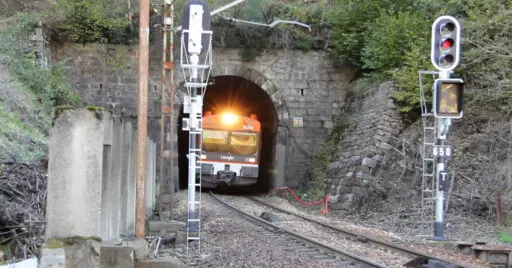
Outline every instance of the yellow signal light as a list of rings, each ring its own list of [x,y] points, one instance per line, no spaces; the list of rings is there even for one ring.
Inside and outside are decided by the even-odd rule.
[[[434,100],[435,116],[438,118],[461,118],[463,113],[462,109],[463,91],[463,87],[464,85],[462,79],[436,79],[434,86]]]

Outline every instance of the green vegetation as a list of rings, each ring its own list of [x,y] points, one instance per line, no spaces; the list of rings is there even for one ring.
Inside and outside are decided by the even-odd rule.
[[[316,201],[320,200],[325,197],[326,191],[326,179],[327,173],[329,166],[334,160],[335,154],[337,149],[337,145],[341,137],[341,128],[337,128],[331,135],[327,141],[318,148],[309,165],[309,171],[311,186],[309,189],[301,189],[297,190],[297,194],[304,200],[309,201]]]
[[[40,18],[37,14],[18,14],[12,24],[6,25],[0,31],[0,75],[4,79],[8,79],[12,75],[16,79],[1,86],[0,93],[0,160],[12,160],[20,162],[31,162],[45,155],[47,151],[47,137],[52,117],[53,107],[59,105],[73,105],[78,102],[78,98],[72,91],[65,79],[63,67],[55,64],[52,68],[42,68],[36,54],[28,41]]]
[[[99,0],[57,0],[54,7],[60,17],[57,27],[70,34],[73,41],[80,43],[93,42],[97,42],[119,44],[128,44],[137,39],[137,34],[134,30],[131,22],[128,18],[128,7],[126,1],[114,0],[109,1]]]
[[[506,243],[512,244],[512,233],[510,232],[501,231],[499,234],[499,240]]]
[[[510,11],[512,5],[510,1],[474,0],[463,1],[459,0],[443,1],[438,0],[422,1],[407,0],[403,1],[389,0],[372,1],[356,0],[340,0],[329,14],[332,35],[329,51],[338,63],[350,63],[360,68],[366,74],[362,77],[374,76],[392,78],[396,81],[401,90],[395,96],[401,112],[408,112],[419,107],[418,70],[433,70],[430,60],[430,26],[438,15],[452,15],[460,19],[463,29],[463,36],[461,64],[457,76],[463,77],[468,84],[481,90],[480,100],[495,102],[495,98],[506,103],[496,103],[503,109],[511,111],[512,107],[509,96],[512,87],[508,73],[512,65],[512,44],[509,40],[512,29],[512,17]],[[425,88],[430,88],[429,82]]]

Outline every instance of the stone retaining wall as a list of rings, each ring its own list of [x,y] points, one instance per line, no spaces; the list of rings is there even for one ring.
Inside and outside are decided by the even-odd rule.
[[[373,89],[369,90],[365,93],[349,97],[347,101],[348,105],[344,108],[343,115],[345,128],[340,142],[337,148],[336,161],[332,163],[329,169],[327,178],[328,190],[330,194],[330,208],[348,210],[354,208],[354,204],[366,191],[366,186],[375,175],[384,158],[385,151],[389,149],[388,141],[394,136],[398,135],[402,128],[401,116],[394,103],[391,93],[396,90],[391,82],[386,82]]]

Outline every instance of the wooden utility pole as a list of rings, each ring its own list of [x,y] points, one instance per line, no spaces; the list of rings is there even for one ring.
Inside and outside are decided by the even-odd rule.
[[[139,40],[139,68],[138,91],[137,124],[137,152],[136,209],[136,217],[135,232],[136,238],[145,238],[145,187],[147,163],[147,122],[148,100],[148,83],[149,49],[149,18],[150,0],[140,0],[140,17]]]

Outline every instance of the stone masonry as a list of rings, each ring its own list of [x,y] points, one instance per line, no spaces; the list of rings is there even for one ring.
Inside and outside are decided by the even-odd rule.
[[[211,75],[228,75],[241,77],[252,81],[261,87],[271,97],[278,115],[278,143],[286,147],[285,174],[285,184],[289,186],[297,186],[300,181],[307,177],[307,168],[310,158],[319,144],[323,143],[333,129],[333,119],[339,116],[345,103],[346,88],[355,73],[351,68],[333,68],[327,56],[322,52],[280,51],[265,53],[253,62],[243,62],[239,50],[213,50],[214,64]],[[137,55],[138,51],[136,47],[96,44],[52,44],[52,62],[65,64],[71,85],[86,103],[114,108],[120,111],[124,117],[136,118],[137,90]],[[161,47],[155,45],[150,48],[149,107],[149,136],[158,143],[155,148],[159,148],[161,71]],[[178,58],[176,62],[176,85],[177,89],[174,118],[175,125],[183,96],[181,72]],[[303,127],[293,126],[294,118],[303,120]],[[173,146],[176,150],[173,154],[177,166],[177,146]],[[178,177],[178,172],[173,173]]]
[[[358,96],[349,97],[343,115],[345,128],[340,142],[337,149],[336,161],[331,164],[328,172],[327,181],[330,198],[330,208],[348,210],[354,208],[355,203],[366,191],[366,186],[376,173],[384,158],[385,151],[389,149],[388,141],[394,136],[398,135],[402,128],[402,122],[400,114],[395,105],[391,93],[396,90],[390,82],[387,82]]]

